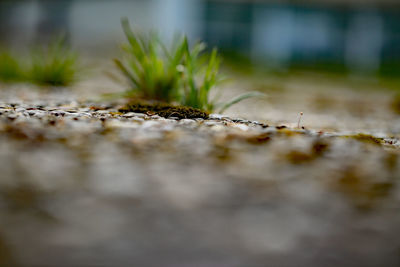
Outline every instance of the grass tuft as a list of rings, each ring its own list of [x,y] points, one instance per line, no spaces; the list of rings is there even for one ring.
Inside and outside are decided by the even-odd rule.
[[[238,96],[227,102],[218,102],[218,97],[211,99],[210,94],[223,80],[219,72],[221,60],[216,49],[213,49],[209,57],[204,60],[206,45],[201,42],[196,43],[193,47],[190,47],[186,36],[175,39],[171,48],[167,47],[156,34],[145,35],[133,32],[130,27],[128,21],[125,17],[122,21],[122,27],[128,42],[123,46],[124,56],[123,60],[115,59],[114,61],[117,67],[130,83],[131,89],[124,94],[127,98],[135,97],[145,99],[155,100],[168,103],[176,103],[209,112],[217,111],[221,113],[233,105],[241,101],[251,97],[266,96],[259,92],[249,92]]]
[[[114,59],[115,64],[125,77],[129,80],[132,94],[139,97],[147,99],[152,99],[166,102],[170,102],[176,100],[178,96],[179,83],[181,74],[178,67],[181,63],[184,54],[183,41],[179,44],[175,43],[169,50],[160,40],[157,34],[152,33],[147,36],[138,33],[134,33],[131,29],[127,19],[122,19],[122,28],[129,43],[123,45],[124,56],[124,60]]]
[[[11,82],[20,81],[24,79],[24,75],[19,62],[18,61],[10,52],[2,51],[4,52],[0,52],[0,80],[4,82]]]
[[[69,85],[76,80],[77,70],[77,55],[73,52],[69,48],[62,39],[59,39],[40,49],[35,49],[32,54],[32,58],[31,67],[28,73],[29,78],[32,82],[40,85],[63,86]]]

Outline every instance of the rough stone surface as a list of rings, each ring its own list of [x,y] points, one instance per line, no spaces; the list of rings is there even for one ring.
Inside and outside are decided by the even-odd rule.
[[[80,100],[65,93],[55,93],[44,99],[26,96],[22,99],[14,97],[0,103],[0,255],[23,266],[230,266],[399,266],[400,236],[400,178],[399,135],[386,132],[370,134],[366,132],[321,130],[317,128],[301,129],[276,121],[255,121],[212,114],[208,120],[189,119],[177,120],[135,113],[118,114],[118,105],[111,103],[99,104]]]

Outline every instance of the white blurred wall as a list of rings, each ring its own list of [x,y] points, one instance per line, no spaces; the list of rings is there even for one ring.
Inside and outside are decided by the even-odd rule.
[[[116,47],[124,38],[121,28],[120,21],[122,17],[126,17],[130,19],[131,26],[135,29],[146,31],[146,30],[155,29],[163,36],[173,36],[174,33],[185,33],[191,38],[196,39],[200,38],[201,29],[201,0],[116,0],[110,1],[102,0],[98,1],[88,0],[75,0],[69,12],[69,19],[70,23],[69,27],[72,44],[76,47],[90,51],[102,51],[102,50]],[[41,14],[39,4],[35,1],[27,1],[16,4],[12,10],[11,21],[13,26],[11,40],[12,45],[24,44],[35,39],[36,27]]]

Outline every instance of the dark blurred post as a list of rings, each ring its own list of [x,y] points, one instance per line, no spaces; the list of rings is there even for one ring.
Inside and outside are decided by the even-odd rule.
[[[12,1],[8,0],[0,0],[0,45],[2,45],[9,44],[12,31],[13,31],[12,24],[12,19],[15,8],[17,3],[21,2],[17,0]]]
[[[39,5],[41,13],[37,29],[37,36],[36,38],[39,43],[46,43],[50,41],[55,38],[63,37],[68,44],[70,40],[69,19],[69,14],[73,1],[74,0],[38,0]]]

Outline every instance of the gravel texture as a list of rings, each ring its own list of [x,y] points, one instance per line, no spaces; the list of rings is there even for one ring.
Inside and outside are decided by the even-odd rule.
[[[303,129],[267,120],[260,122],[214,114],[208,119],[177,119],[139,113],[120,113],[118,104],[81,101],[65,92],[55,92],[42,99],[14,94],[0,105],[0,266],[270,266],[400,266],[400,188],[399,139],[397,134],[381,133],[372,135],[355,131],[330,131],[308,128]]]

